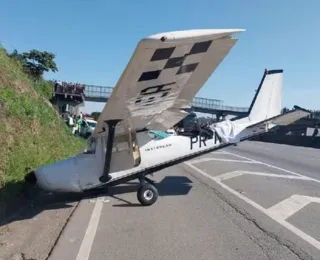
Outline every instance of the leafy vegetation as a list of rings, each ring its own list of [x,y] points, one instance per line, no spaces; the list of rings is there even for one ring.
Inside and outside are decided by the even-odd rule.
[[[5,50],[0,48],[0,159],[0,202],[4,199],[11,198],[22,190],[24,184],[23,180],[26,173],[42,165],[54,162],[70,156],[82,150],[85,146],[85,141],[81,138],[76,137],[72,135],[70,129],[66,126],[48,101],[52,95],[52,86],[50,82],[45,81],[42,77],[42,72],[50,70],[56,71],[57,69],[53,60],[54,56],[47,54],[49,53],[42,54],[36,51],[31,52],[30,55],[24,54],[8,54]],[[45,61],[42,59],[51,59],[53,62]],[[33,59],[38,61],[31,65]]]
[[[58,70],[57,66],[54,60],[56,56],[52,53],[45,51],[42,52],[34,49],[33,50],[19,54],[17,50],[15,50],[10,54],[6,52],[7,56],[8,56],[12,59],[19,62],[21,64],[24,71],[25,72],[34,78],[38,78],[42,76],[45,71],[48,72],[48,71],[57,72]]]

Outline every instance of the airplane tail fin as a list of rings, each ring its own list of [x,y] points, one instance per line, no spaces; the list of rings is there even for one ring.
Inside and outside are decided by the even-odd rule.
[[[223,141],[227,143],[234,143],[238,142],[243,138],[247,138],[253,134],[262,133],[268,129],[272,129],[268,126],[274,125],[275,126],[288,125],[310,114],[308,110],[295,106],[295,110],[289,112],[281,115],[281,102],[283,70],[272,70],[268,71],[266,69],[248,112],[248,116],[232,120],[227,120],[217,123],[213,127],[214,131],[218,134]]]
[[[249,109],[248,115],[250,122],[258,122],[263,121],[267,119],[272,118],[280,114],[281,114],[282,96],[282,88],[283,74],[283,70],[271,70],[269,71],[265,70],[264,74],[261,81],[258,89]]]

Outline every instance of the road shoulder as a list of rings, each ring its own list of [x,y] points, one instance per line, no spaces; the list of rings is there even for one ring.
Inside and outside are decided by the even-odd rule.
[[[29,200],[27,205],[26,205],[16,214],[12,218],[8,219],[6,223],[0,227],[0,259],[35,259],[39,260],[47,258],[58,239],[65,225],[76,208],[81,197],[77,194],[63,194],[53,195],[49,193],[41,192],[33,200]]]

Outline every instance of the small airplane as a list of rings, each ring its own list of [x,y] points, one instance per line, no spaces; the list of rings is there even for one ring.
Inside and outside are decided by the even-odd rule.
[[[58,162],[40,167],[26,177],[26,180],[32,180],[43,189],[56,192],[82,192],[93,189],[118,185],[139,178],[140,184],[137,193],[137,198],[142,205],[149,206],[156,202],[158,196],[158,192],[154,184],[147,176],[165,168],[219,149],[236,144],[257,135],[267,132],[280,125],[287,125],[310,114],[310,112],[297,106],[290,112],[281,115],[281,97],[283,70],[273,70],[265,71],[248,112],[247,116],[224,121],[212,124],[209,128],[190,133],[174,134],[156,138],[154,134],[149,134],[154,130],[166,132],[187,116],[192,99],[236,43],[237,39],[230,35],[244,31],[240,29],[205,29],[195,30],[176,31],[152,35],[140,40],[131,59],[108,100],[100,116],[93,135],[88,139],[88,147],[85,151],[74,156]]]

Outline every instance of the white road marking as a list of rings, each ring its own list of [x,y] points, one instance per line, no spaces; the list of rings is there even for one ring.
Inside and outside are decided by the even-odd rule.
[[[203,171],[195,166],[190,162],[185,162],[187,165],[199,173],[215,182],[222,187],[234,195],[243,200],[258,210],[262,212],[268,216],[272,219],[288,229],[299,237],[307,242],[319,250],[320,250],[320,242],[296,227],[289,223],[284,220],[282,215],[279,214],[269,213],[269,209],[265,208],[243,195],[225,184],[220,180],[219,180],[218,176],[214,177]],[[289,171],[282,169],[278,167],[263,163],[245,157],[232,154],[241,158],[254,161],[276,169],[282,170],[285,172],[291,173],[297,176],[306,178],[314,180],[314,179]]]
[[[233,153],[227,152],[226,153],[237,157],[240,158],[252,161],[266,166],[272,168],[288,173],[294,175],[301,177],[306,179],[306,178],[311,181],[313,181],[319,183],[320,183],[320,180],[315,179],[298,173],[288,170],[282,168],[269,164],[259,161],[251,159],[247,157],[241,156]]]
[[[254,162],[249,160],[237,160],[231,159],[215,158],[202,158],[195,160],[191,161],[193,164],[198,163],[209,161],[217,161],[228,162],[245,163],[256,163],[258,162]]]
[[[231,188],[220,181],[215,177],[212,176],[205,172],[188,162],[185,162],[188,166],[192,168],[199,173],[208,178],[212,180],[220,185],[224,188],[226,189],[232,193],[236,195],[254,207],[264,212],[265,210],[263,207],[253,201],[242,195],[238,192],[232,189]]]
[[[292,195],[291,197],[284,200],[273,206],[268,209],[267,210],[268,214],[280,219],[286,220],[289,217],[303,208],[307,205],[312,202],[320,203],[320,198],[318,197],[314,197],[298,195]]]
[[[269,177],[278,178],[294,179],[301,180],[313,180],[306,176],[297,176],[287,175],[279,174],[269,173],[259,172],[255,172],[243,171],[244,174],[249,174],[253,175]]]
[[[216,180],[221,181],[229,179],[243,175],[247,174],[249,175],[253,175],[269,177],[278,178],[294,179],[303,180],[310,180],[310,178],[309,177],[286,175],[277,174],[269,173],[257,172],[245,171],[239,170],[241,171],[235,171],[226,173],[213,177]],[[190,162],[190,163],[194,164],[191,162]]]
[[[88,260],[89,258],[92,246],[95,236],[100,218],[104,200],[105,200],[105,197],[98,197],[96,201],[88,226],[78,253],[76,260]]]
[[[235,171],[226,173],[213,177],[213,179],[216,181],[222,181],[227,180],[231,178],[237,177],[242,175],[245,173],[242,171]]]

